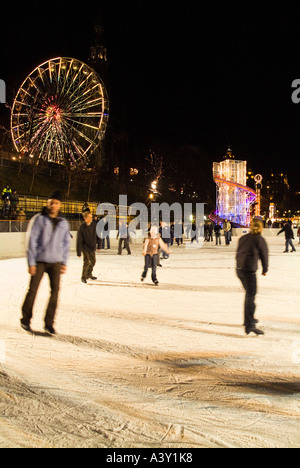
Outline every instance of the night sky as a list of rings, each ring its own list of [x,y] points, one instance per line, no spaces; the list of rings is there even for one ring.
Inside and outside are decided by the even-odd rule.
[[[299,170],[300,140],[300,106],[292,103],[292,82],[300,77],[300,37],[299,18],[300,8],[285,6],[255,7],[253,2],[241,2],[239,6],[231,7],[227,2],[220,8],[218,3],[188,2],[175,3],[171,2],[94,2],[87,0],[81,3],[27,3],[30,7],[11,2],[1,2],[1,65],[0,78],[6,81],[9,93],[16,91],[28,74],[40,63],[58,56],[70,56],[87,61],[93,36],[93,26],[98,9],[102,12],[108,56],[112,107],[115,117],[126,109],[132,138],[138,141],[173,146],[188,144],[197,145],[208,157],[208,164],[222,159],[229,143],[238,159],[247,159],[253,171],[268,174],[271,169],[287,172],[294,188],[300,190]]]

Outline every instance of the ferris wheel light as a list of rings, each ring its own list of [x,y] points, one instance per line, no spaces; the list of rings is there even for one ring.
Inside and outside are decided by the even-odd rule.
[[[77,60],[69,58],[57,58],[48,61],[36,68],[26,79],[20,88],[13,104],[11,116],[11,133],[14,145],[18,152],[26,151],[34,153],[37,159],[42,159],[60,164],[65,164],[67,159],[75,164],[87,165],[90,156],[99,145],[105,134],[108,120],[108,99],[106,90],[100,78],[89,66]]]

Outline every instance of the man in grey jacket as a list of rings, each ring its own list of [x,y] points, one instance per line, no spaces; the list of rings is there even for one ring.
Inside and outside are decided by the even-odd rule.
[[[33,218],[30,234],[27,255],[28,259],[29,273],[31,277],[30,285],[22,309],[22,314],[21,325],[24,330],[31,332],[30,324],[32,317],[34,304],[40,283],[45,273],[49,275],[51,290],[51,295],[46,312],[45,321],[45,332],[52,334],[56,334],[53,328],[59,293],[61,275],[66,273],[66,266],[69,253],[70,237],[70,230],[68,222],[60,216],[60,211],[62,203],[62,196],[60,192],[54,192],[48,201],[47,206],[43,209],[42,213]]]

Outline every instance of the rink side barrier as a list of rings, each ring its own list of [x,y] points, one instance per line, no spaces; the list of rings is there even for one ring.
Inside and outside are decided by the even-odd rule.
[[[26,232],[9,232],[5,233],[0,233],[0,259],[11,258],[16,258],[25,257],[26,253],[25,244],[26,236]],[[77,231],[71,231],[72,237],[70,247],[70,251],[74,253],[76,251]],[[111,231],[111,235],[110,239],[112,248],[116,249],[118,244],[117,235],[117,231]],[[132,240],[132,244],[142,245],[144,238],[142,238],[142,235],[137,235],[137,239]]]
[[[25,244],[26,232],[7,232],[5,233],[0,233],[0,259],[11,258],[20,258],[26,256],[25,248]],[[264,229],[263,235],[266,239],[271,238],[275,238],[280,230],[278,229]],[[73,254],[76,250],[77,231],[72,231],[71,233],[73,237],[71,240],[71,244],[70,249]],[[118,244],[117,235],[117,231],[111,231],[111,245],[112,249],[116,249]],[[243,235],[248,233],[250,231],[247,229],[233,229],[233,237],[240,237]],[[137,236],[137,238],[132,240],[132,245],[142,245],[144,239],[141,234]],[[297,230],[294,230],[295,239],[297,239]],[[284,233],[281,236],[283,243],[284,241]]]

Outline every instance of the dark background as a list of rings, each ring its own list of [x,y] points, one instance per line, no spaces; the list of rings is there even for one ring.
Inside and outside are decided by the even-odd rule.
[[[269,174],[271,170],[287,172],[293,188],[300,190],[298,155],[300,150],[300,106],[292,103],[292,81],[300,77],[300,47],[299,8],[274,5],[270,7],[243,2],[233,7],[228,2],[221,7],[215,2],[143,2],[89,1],[79,3],[63,2],[30,3],[22,4],[4,1],[1,5],[1,57],[0,78],[7,82],[9,101],[28,74],[43,61],[59,56],[70,56],[86,61],[93,38],[93,27],[98,14],[102,15],[109,61],[109,82],[112,120],[125,113],[131,138],[138,144],[175,148],[184,145],[194,145],[201,149],[200,153],[211,168],[211,162],[221,160],[229,144],[238,159],[246,159],[253,171]],[[0,115],[3,120],[5,112],[2,105]]]

